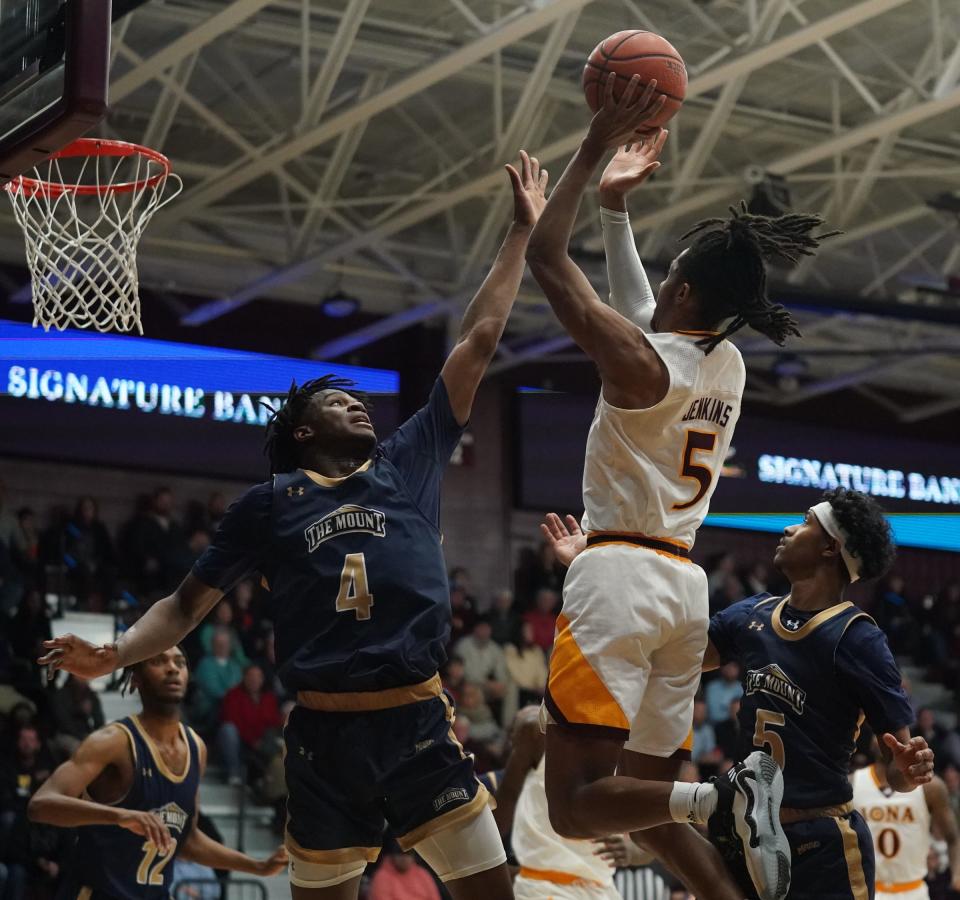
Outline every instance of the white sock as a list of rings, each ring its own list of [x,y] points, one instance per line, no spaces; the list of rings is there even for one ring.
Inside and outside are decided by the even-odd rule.
[[[674,821],[695,824],[705,824],[716,809],[718,798],[717,789],[710,783],[697,783],[675,782],[669,800],[670,813]]]

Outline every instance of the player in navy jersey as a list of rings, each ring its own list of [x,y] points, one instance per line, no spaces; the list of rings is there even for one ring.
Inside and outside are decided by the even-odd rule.
[[[99,649],[71,635],[51,642],[43,663],[89,678],[146,656],[186,635],[239,579],[257,570],[269,586],[274,609],[279,677],[298,701],[285,733],[288,800],[287,842],[293,898],[355,898],[365,866],[379,854],[385,820],[405,851],[414,847],[445,883],[456,900],[510,898],[512,893],[502,845],[489,805],[489,796],[452,732],[453,711],[442,692],[438,673],[449,637],[451,613],[438,519],[441,478],[470,414],[475,393],[497,346],[519,287],[529,235],[545,203],[546,172],[523,152],[521,172],[508,167],[514,194],[514,221],[490,273],[466,311],[458,339],[424,407],[379,445],[362,398],[348,382],[325,378],[293,388],[267,429],[273,481],[253,487],[230,507],[211,545],[174,595],[158,602],[115,644]]]
[[[282,848],[262,862],[219,844],[196,827],[199,781],[206,764],[206,747],[193,730],[180,724],[180,708],[186,692],[188,677],[186,660],[179,648],[173,648],[135,666],[131,674],[132,684],[139,692],[143,706],[142,712],[99,729],[84,740],[69,761],[60,766],[32,797],[27,811],[31,820],[61,827],[79,828],[72,857],[61,867],[64,875],[58,890],[58,900],[166,900],[173,880],[172,859],[177,856],[214,868],[267,876],[277,874],[287,865],[287,855]]]
[[[797,900],[866,900],[873,897],[873,842],[864,820],[853,808],[848,766],[864,719],[882,739],[884,773],[893,790],[907,792],[932,780],[933,754],[922,737],[909,737],[914,715],[901,686],[902,680],[884,635],[871,618],[843,598],[846,587],[854,581],[879,577],[889,569],[895,554],[889,526],[879,505],[864,493],[839,488],[825,493],[799,524],[787,527],[774,555],[774,564],[791,582],[790,594],[782,598],[763,594],[736,603],[712,617],[704,670],[714,669],[730,659],[740,662],[745,687],[739,715],[742,756],[760,749],[773,756],[783,769],[784,791],[780,818],[791,855],[792,880],[788,897]],[[730,783],[743,769],[738,764],[727,777],[698,787],[691,800],[691,822],[710,822],[712,834],[747,895],[755,897],[747,869],[756,862],[751,853],[752,835],[732,835],[733,817],[728,813]],[[708,858],[714,851],[690,829],[674,829],[672,844],[657,842],[656,853],[681,876],[692,860]],[[575,522],[551,515],[543,528],[562,562],[569,562],[586,543]]]

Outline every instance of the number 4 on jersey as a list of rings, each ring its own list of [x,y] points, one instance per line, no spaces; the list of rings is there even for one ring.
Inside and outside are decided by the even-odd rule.
[[[371,608],[374,604],[374,597],[369,591],[367,574],[364,553],[354,553],[346,555],[340,581],[340,587],[336,602],[336,612],[355,611],[357,620],[369,620],[371,616]]]

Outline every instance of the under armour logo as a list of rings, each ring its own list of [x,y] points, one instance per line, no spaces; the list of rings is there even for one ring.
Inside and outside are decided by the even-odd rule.
[[[764,623],[759,622],[755,620],[749,623],[749,630],[762,631],[764,627]]]
[[[311,762],[314,760],[314,755],[313,751],[308,751],[301,745],[298,750],[300,756],[305,758]]]
[[[152,777],[153,773],[152,769],[144,767],[142,770],[142,774],[144,778]]]
[[[302,486],[295,488],[292,486],[287,486],[287,497],[304,496],[304,489]]]
[[[784,623],[787,629],[791,631],[798,631],[802,623],[798,620],[787,619]]]

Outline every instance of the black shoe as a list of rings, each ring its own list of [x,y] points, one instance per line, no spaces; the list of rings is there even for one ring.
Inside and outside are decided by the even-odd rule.
[[[734,766],[727,775],[714,781],[718,794],[718,803],[715,815],[732,814],[736,834],[739,839],[747,869],[761,900],[783,900],[789,891],[791,856],[790,847],[780,823],[779,813],[783,795],[783,774],[775,762],[766,752],[754,751],[745,761]]]

